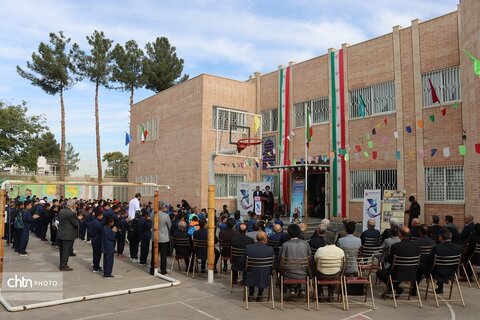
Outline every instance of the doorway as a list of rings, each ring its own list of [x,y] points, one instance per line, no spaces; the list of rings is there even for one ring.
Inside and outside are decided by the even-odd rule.
[[[326,172],[320,172],[318,173],[312,173],[308,174],[308,216],[317,218],[322,219],[328,216],[327,213],[327,197]]]

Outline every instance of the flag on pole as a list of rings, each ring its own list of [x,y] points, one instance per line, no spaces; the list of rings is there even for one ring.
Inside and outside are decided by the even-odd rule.
[[[360,99],[359,112],[359,116],[363,118],[365,117],[365,113],[366,105],[362,96],[363,95],[360,95]]]
[[[127,146],[130,142],[132,137],[126,132],[125,133],[125,146]]]
[[[311,141],[311,138],[313,135],[312,120],[312,116],[310,108],[307,107],[306,114],[306,122],[305,131],[306,145],[308,149],[309,147],[309,145]]]
[[[432,98],[432,104],[437,103],[437,102],[440,103],[440,101],[438,97],[435,89],[431,81],[431,79],[428,79],[430,87],[431,94]]]
[[[144,127],[142,123],[141,127],[142,131],[141,136],[141,141],[143,144],[146,140],[148,135],[148,132]]]
[[[473,63],[474,74],[478,76],[480,76],[480,60],[477,59],[472,55],[464,49],[463,50],[472,61]]]

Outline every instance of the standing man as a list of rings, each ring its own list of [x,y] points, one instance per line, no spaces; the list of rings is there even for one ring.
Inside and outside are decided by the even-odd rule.
[[[325,218],[325,204],[326,198],[325,187],[323,186],[321,186],[320,191],[314,202],[314,210],[315,216],[320,218],[323,219]]]
[[[270,186],[266,186],[265,189],[264,197],[265,197],[267,201],[266,208],[266,212],[264,213],[273,217],[274,215],[274,197],[273,192],[270,191]]]
[[[140,205],[141,194],[140,193],[136,193],[134,198],[130,200],[128,208],[128,221],[133,220],[135,219],[136,213],[136,212],[141,210]]]
[[[60,256],[60,265],[59,267],[60,271],[72,271],[73,269],[68,266],[68,262],[70,254],[73,250],[73,245],[78,233],[78,220],[83,218],[82,214],[77,217],[76,210],[76,204],[74,199],[68,199],[66,208],[65,208],[60,211],[58,216],[59,224],[57,232],[57,236],[59,248]]]
[[[167,253],[169,249],[170,235],[170,231],[172,224],[169,215],[165,212],[166,208],[164,207],[162,212],[159,212],[158,217],[158,248],[160,255],[160,272],[163,276],[167,274]],[[152,263],[151,270],[152,272],[154,266],[153,253],[151,258]],[[153,212],[151,219],[153,222]],[[153,249],[154,247],[152,242]],[[153,238],[154,241],[154,235]]]
[[[408,210],[405,211],[405,213],[409,214],[409,216],[408,227],[411,228],[412,226],[412,220],[419,217],[421,212],[421,208],[414,196],[410,196],[409,199],[409,201],[411,204]]]
[[[253,193],[254,206],[253,210],[257,215],[258,213],[259,210],[261,215],[262,205],[262,199],[264,195],[259,186],[256,186],[256,188],[254,192]],[[257,199],[259,200],[256,200]]]

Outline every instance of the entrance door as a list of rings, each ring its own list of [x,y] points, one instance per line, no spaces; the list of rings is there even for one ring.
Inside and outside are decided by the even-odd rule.
[[[308,175],[308,211],[309,217],[324,218],[326,217],[326,199],[327,201],[326,192],[326,173],[312,173]]]

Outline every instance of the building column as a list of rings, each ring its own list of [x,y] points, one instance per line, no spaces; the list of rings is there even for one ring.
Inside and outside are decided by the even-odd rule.
[[[333,150],[332,140],[331,136],[334,125],[332,121],[332,114],[336,108],[332,104],[334,92],[332,92],[332,87],[331,78],[332,77],[328,76],[328,86],[329,108],[329,113],[330,111],[329,118],[330,118],[329,125],[329,137],[328,139],[330,148],[327,153],[329,160],[329,173],[328,175],[329,179],[325,182],[329,184],[328,193],[328,211],[325,216],[329,219],[332,219],[333,197],[333,183],[335,183],[334,178],[332,172],[332,161],[330,157],[330,151]],[[330,54],[336,50],[333,48],[328,48],[328,73],[330,76],[331,65],[332,67],[332,62],[330,58]]]

